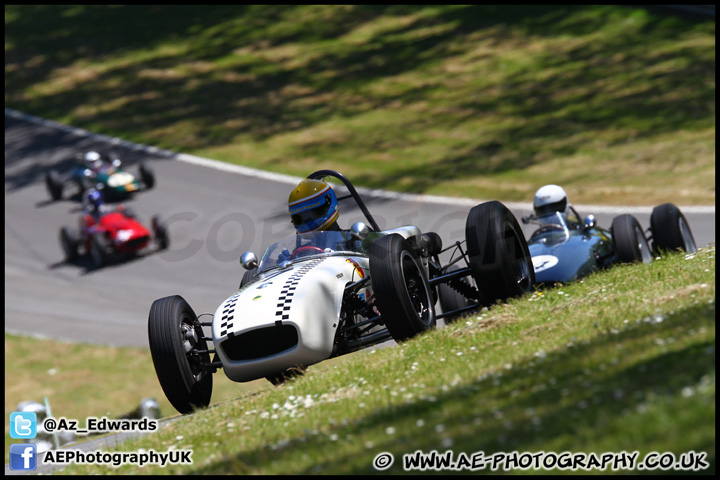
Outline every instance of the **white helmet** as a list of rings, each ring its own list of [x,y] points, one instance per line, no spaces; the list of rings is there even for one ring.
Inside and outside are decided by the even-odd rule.
[[[570,204],[569,204],[567,195],[562,187],[555,185],[545,185],[536,191],[533,205],[536,216],[540,217],[557,212],[564,214],[568,213]]]
[[[94,151],[89,151],[82,156],[83,162],[86,168],[99,168],[102,164],[102,156],[98,152]]]
[[[101,155],[98,152],[94,151],[89,151],[84,154],[84,160],[87,162],[94,162],[101,159]]]

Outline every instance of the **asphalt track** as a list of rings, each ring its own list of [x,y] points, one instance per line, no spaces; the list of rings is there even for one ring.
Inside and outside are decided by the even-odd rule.
[[[179,293],[189,302],[197,314],[210,313],[237,288],[244,271],[238,260],[242,251],[251,250],[260,256],[268,244],[293,232],[285,206],[289,192],[299,178],[271,174],[133,144],[25,116],[6,109],[5,120],[5,331],[51,338],[121,346],[147,346],[147,315],[154,299]],[[66,264],[57,236],[62,225],[76,226],[82,206],[69,189],[65,199],[50,203],[43,176],[49,168],[68,169],[73,153],[93,149],[116,152],[130,171],[135,172],[141,159],[154,170],[157,182],[154,190],[140,193],[126,203],[146,225],[154,214],[159,214],[168,227],[171,245],[167,251],[149,253],[133,260],[94,270],[87,259]],[[381,229],[408,224],[439,233],[445,245],[464,239],[464,223],[470,208],[482,200],[456,199],[397,194],[359,189]],[[715,242],[715,207],[682,207],[699,247]],[[579,214],[595,213],[599,225],[609,227],[613,215],[632,212],[646,228],[652,207],[576,206]],[[339,225],[346,228],[353,222],[364,218],[357,208],[343,208]],[[518,218],[530,213],[533,192],[528,192],[528,204],[507,204]],[[526,236],[533,227],[524,226]]]

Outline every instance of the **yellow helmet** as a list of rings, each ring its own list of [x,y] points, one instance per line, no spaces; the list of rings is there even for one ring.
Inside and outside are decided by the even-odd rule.
[[[311,179],[303,179],[291,192],[288,200],[288,204],[291,220],[298,233],[326,230],[336,221],[339,215],[338,201],[333,189],[323,181]]]

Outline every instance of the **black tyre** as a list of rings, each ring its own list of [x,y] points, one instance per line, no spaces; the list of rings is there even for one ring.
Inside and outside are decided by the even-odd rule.
[[[78,236],[74,234],[72,230],[68,227],[62,227],[60,231],[60,242],[67,261],[75,261],[78,257],[79,241]]]
[[[151,226],[153,230],[154,234],[154,241],[158,250],[164,250],[168,248],[169,244],[169,238],[166,227],[161,223],[159,216],[152,216],[151,222]]]
[[[90,242],[90,255],[93,263],[96,268],[101,268],[108,263],[110,255],[110,248],[107,240],[102,233],[92,235]]]
[[[239,287],[242,288],[242,287],[250,282],[257,272],[257,267],[255,267],[245,272],[241,280]]]
[[[409,339],[425,331],[435,328],[436,322],[433,296],[420,260],[408,242],[399,234],[391,234],[375,240],[371,246],[369,255],[371,280],[378,307],[384,322],[393,338],[398,342]]]
[[[652,259],[652,254],[646,237],[638,221],[634,216],[628,214],[624,214],[614,218],[611,225],[611,232],[615,248],[616,254],[619,260],[626,263],[637,262],[649,263]]]
[[[279,386],[293,379],[305,375],[306,368],[301,366],[297,366],[276,374],[267,376],[266,379],[275,386]]]
[[[657,252],[661,250],[682,250],[689,253],[695,253],[697,249],[694,238],[688,223],[681,211],[673,204],[667,203],[655,207],[651,213],[650,223],[653,241],[653,249]]]
[[[469,307],[475,303],[454,289],[446,283],[442,283],[438,285],[438,292],[439,300],[443,313],[446,313],[464,308]],[[459,317],[463,315],[463,312],[442,318],[447,323],[451,323]],[[472,288],[472,279],[469,277],[465,277],[459,280],[459,281],[467,283]],[[457,267],[451,267],[446,273],[450,273],[458,269]]]
[[[155,184],[155,176],[153,171],[142,162],[139,167],[139,172],[140,178],[143,183],[147,189],[152,189]]]
[[[50,171],[45,174],[45,181],[48,192],[52,200],[56,201],[62,198],[63,187],[63,183],[56,171]]]
[[[149,344],[154,365],[159,382],[170,403],[181,413],[189,413],[198,408],[204,408],[209,405],[212,392],[212,372],[209,367],[210,357],[202,329],[193,310],[182,297],[177,295],[162,298],[153,302],[149,313],[148,326]]]
[[[472,274],[477,286],[484,305],[489,306],[498,301],[503,301],[509,298],[523,295],[531,290],[535,283],[534,269],[528,247],[521,228],[512,212],[504,205],[496,200],[475,206],[470,210],[466,223],[466,231],[467,251]]]

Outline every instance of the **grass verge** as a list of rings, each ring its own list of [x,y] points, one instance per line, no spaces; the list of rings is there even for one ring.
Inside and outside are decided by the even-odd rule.
[[[669,452],[679,459],[684,452],[704,453],[708,474],[715,471],[715,247],[708,247],[693,255],[667,254],[649,264],[620,266],[591,276],[579,282],[545,289],[476,314],[392,348],[364,350],[340,359],[333,365],[322,364],[310,368],[308,374],[278,388],[269,388],[181,418],[159,432],[119,445],[117,451],[192,449],[192,466],[103,467],[75,465],[63,470],[68,474],[374,474],[373,460],[381,451],[395,455],[395,462],[385,473],[402,473],[402,456],[416,451],[493,454],[499,452],[638,452],[640,461],[650,452]],[[629,473],[609,468],[588,473]],[[513,469],[512,473],[539,473],[543,471]]]
[[[9,420],[10,415],[21,401],[33,401],[43,404],[47,397],[54,417],[80,420],[79,428],[85,428],[85,418],[89,416],[115,418],[135,409],[143,398],[150,397],[158,401],[161,413],[166,416],[176,411],[166,399],[157,379],[149,350],[140,348],[102,346],[80,343],[71,343],[21,336],[5,333],[5,418]],[[235,398],[239,395],[264,387],[263,382],[251,382],[247,384],[238,384],[230,381],[222,374],[215,377],[216,386],[214,400],[218,402]],[[18,442],[9,436],[9,425],[5,422],[5,463],[9,462],[9,444]]]

